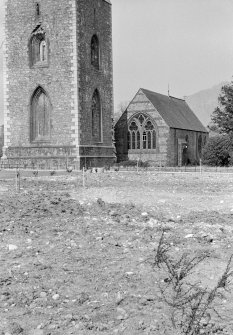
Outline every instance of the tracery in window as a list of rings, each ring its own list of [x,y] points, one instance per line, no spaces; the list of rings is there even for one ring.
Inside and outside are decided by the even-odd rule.
[[[96,89],[93,95],[92,100],[92,105],[91,109],[92,113],[92,139],[96,142],[101,142],[102,138],[102,124],[101,107],[100,96],[98,90]]]
[[[48,64],[48,55],[47,40],[45,32],[41,26],[39,26],[33,31],[29,44],[29,50],[30,62],[31,66],[37,65],[40,66],[47,66]]]
[[[99,69],[99,41],[97,36],[95,35],[93,35],[91,41],[91,64],[97,69]]]
[[[30,124],[31,128],[30,130],[31,136],[31,141],[48,141],[50,138],[50,122],[51,108],[51,104],[47,95],[44,90],[40,87],[34,92],[31,102],[31,120]]]
[[[145,119],[143,115],[141,114],[138,119],[141,125],[142,123],[143,125],[143,123]]]
[[[143,114],[139,114],[133,118],[130,122],[128,128],[128,149],[134,150],[135,149],[156,149],[156,133],[155,128],[152,122],[149,117]]]
[[[132,121],[129,128],[131,131],[137,131],[138,129],[137,123],[134,121]]]

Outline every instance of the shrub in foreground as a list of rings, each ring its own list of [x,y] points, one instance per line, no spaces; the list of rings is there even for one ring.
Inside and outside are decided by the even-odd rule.
[[[220,314],[220,310],[217,306],[221,306],[221,299],[225,297],[224,293],[229,294],[230,280],[233,274],[232,267],[232,263],[233,255],[231,255],[224,270],[218,279],[214,287],[210,288],[204,286],[192,279],[192,276],[195,272],[198,273],[198,266],[205,261],[207,261],[211,256],[210,252],[201,252],[197,254],[185,253],[175,258],[169,242],[165,240],[163,232],[158,245],[154,263],[156,270],[163,274],[164,279],[159,285],[161,296],[165,304],[169,307],[171,323],[173,330],[172,334],[194,335],[219,333],[221,327],[216,324],[210,323],[211,314],[215,314],[219,320],[223,320]]]

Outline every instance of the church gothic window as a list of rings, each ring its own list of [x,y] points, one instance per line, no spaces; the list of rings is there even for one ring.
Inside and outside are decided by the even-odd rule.
[[[143,149],[145,150],[156,149],[156,131],[154,126],[149,117],[143,114],[139,114],[132,119],[129,124],[128,131],[128,149],[132,150],[137,149]]]
[[[50,126],[51,108],[51,104],[47,95],[43,89],[39,87],[35,92],[32,98],[31,103],[31,118],[30,122],[31,128],[31,140],[32,142],[37,141],[48,141],[50,138]]]
[[[36,28],[32,34],[29,44],[29,50],[30,62],[31,66],[38,66],[42,67],[48,65],[48,42],[46,38],[46,35],[44,31],[41,26],[40,26]]]
[[[97,36],[95,35],[93,35],[91,41],[91,64],[97,69],[99,69],[99,41]]]
[[[92,98],[92,104],[91,108],[92,116],[92,137],[93,141],[97,142],[101,142],[102,138],[102,124],[101,107],[100,96],[98,90],[95,90],[95,91]]]

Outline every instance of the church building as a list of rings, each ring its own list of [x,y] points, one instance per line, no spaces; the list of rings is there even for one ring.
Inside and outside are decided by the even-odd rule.
[[[140,89],[118,121],[115,126],[115,136],[117,156],[118,162],[129,160],[135,160],[148,161],[159,166],[172,166],[192,164],[197,164],[200,162],[202,149],[208,138],[208,132],[184,100],[164,95],[144,89]]]
[[[10,164],[19,164],[25,167],[50,168],[63,168],[70,166],[79,169],[85,166],[101,166],[112,163],[115,157],[112,141],[113,103],[112,52],[112,27],[111,4],[108,0],[5,0],[4,15],[5,19],[4,68],[4,138],[3,159]]]

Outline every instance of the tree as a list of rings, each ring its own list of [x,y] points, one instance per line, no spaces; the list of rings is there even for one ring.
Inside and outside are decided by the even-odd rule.
[[[233,148],[232,135],[231,135],[225,134],[227,135],[218,135],[210,138],[209,140],[203,149],[202,154],[202,158],[203,164],[205,164],[213,166],[225,166],[232,165],[232,158]]]
[[[209,130],[209,136],[212,137],[220,134],[221,133],[219,128],[215,123],[211,122],[207,125],[207,129]]]
[[[233,133],[233,82],[230,83],[225,85],[221,88],[221,93],[218,99],[219,103],[219,105],[214,111],[211,118],[212,122],[218,127],[221,133],[228,134]]]
[[[122,114],[123,113],[124,113],[127,108],[129,104],[129,102],[127,101],[123,101],[119,103],[115,112],[114,113],[114,119],[115,123],[118,121]]]

